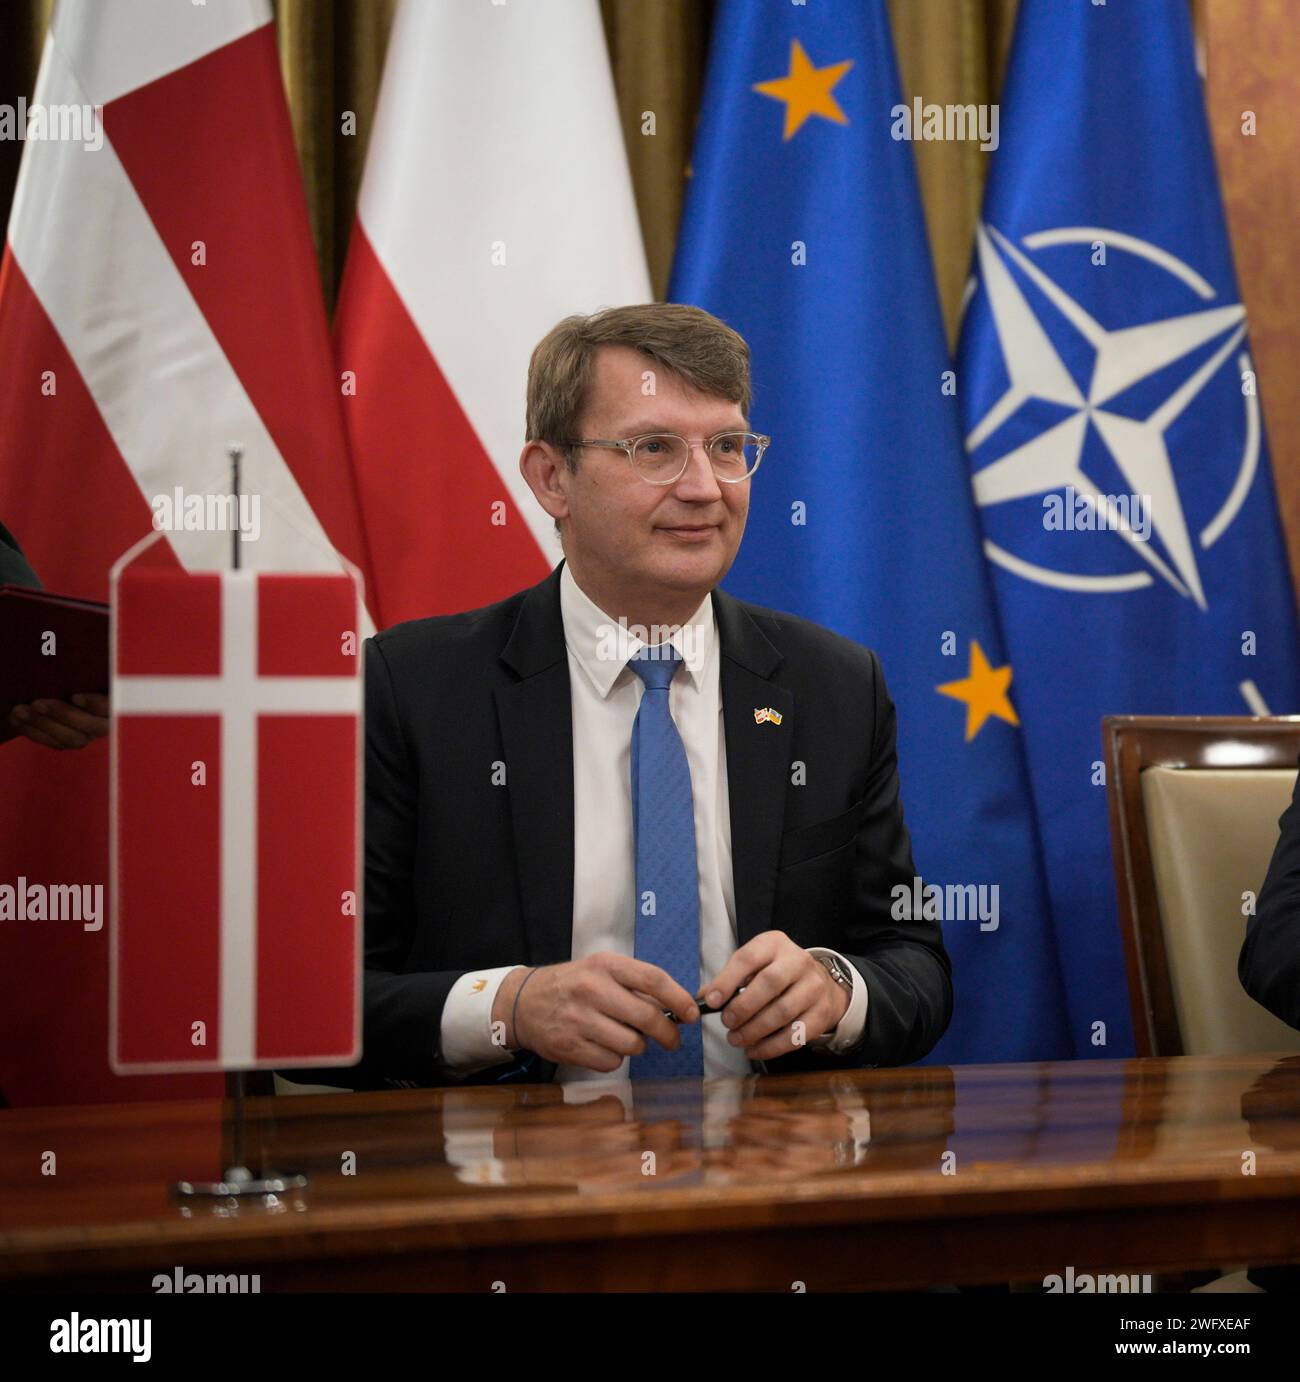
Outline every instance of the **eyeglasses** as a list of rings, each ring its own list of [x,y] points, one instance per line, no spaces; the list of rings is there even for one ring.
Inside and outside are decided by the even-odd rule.
[[[697,442],[705,447],[715,476],[721,483],[737,483],[749,477],[757,468],[770,441],[770,437],[750,432],[724,432],[709,438],[692,441],[673,434],[650,434],[621,440],[581,439],[563,443],[569,446],[624,450],[637,474],[650,484],[665,485],[675,483],[684,472],[689,461],[691,446]]]

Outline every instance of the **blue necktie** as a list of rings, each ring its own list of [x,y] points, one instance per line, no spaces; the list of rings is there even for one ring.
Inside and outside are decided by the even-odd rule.
[[[636,862],[635,957],[662,968],[694,997],[699,989],[700,932],[693,796],[687,754],[669,709],[669,685],[682,656],[672,645],[665,643],[643,649],[627,663],[646,685],[634,724],[631,745],[631,779]],[[649,1038],[645,1054],[630,1058],[630,1076],[633,1080],[679,1076],[703,1077],[702,1029],[699,1022],[681,1027],[682,1044],[676,1052],[666,1051]]]

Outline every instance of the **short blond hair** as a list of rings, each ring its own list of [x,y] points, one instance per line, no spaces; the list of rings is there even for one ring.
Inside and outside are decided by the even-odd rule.
[[[526,402],[526,440],[545,442],[563,449],[569,469],[576,469],[576,450],[566,445],[573,440],[588,397],[595,353],[603,345],[627,346],[635,349],[703,394],[737,403],[747,419],[751,398],[750,352],[745,339],[720,319],[697,307],[672,303],[653,303],[610,308],[588,315],[572,315],[559,322],[534,348],[528,371]]]

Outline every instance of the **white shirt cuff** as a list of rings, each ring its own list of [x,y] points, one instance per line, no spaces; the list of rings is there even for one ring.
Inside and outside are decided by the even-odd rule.
[[[841,1054],[850,1049],[860,1041],[864,1033],[868,1006],[868,993],[865,979],[853,964],[842,954],[827,947],[809,947],[807,952],[813,955],[829,955],[837,959],[852,976],[852,991],[848,1007],[832,1034],[830,1042],[823,1048],[834,1054]]]
[[[500,1033],[501,1040],[495,1040],[491,1015],[496,995],[505,976],[520,966],[510,965],[504,967],[468,972],[456,980],[445,1002],[440,1023],[440,1056],[442,1064],[454,1073],[468,1075],[485,1068],[512,1060],[514,1052],[503,1044],[505,1033]]]

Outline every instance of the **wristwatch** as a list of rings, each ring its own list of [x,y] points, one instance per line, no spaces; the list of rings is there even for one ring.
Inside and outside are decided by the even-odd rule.
[[[834,954],[819,953],[814,956],[826,969],[830,976],[844,991],[847,997],[851,1000],[853,992],[853,981],[852,976],[845,964]],[[834,1037],[834,1030],[809,1041],[806,1046],[815,1049],[820,1049],[830,1045]]]

